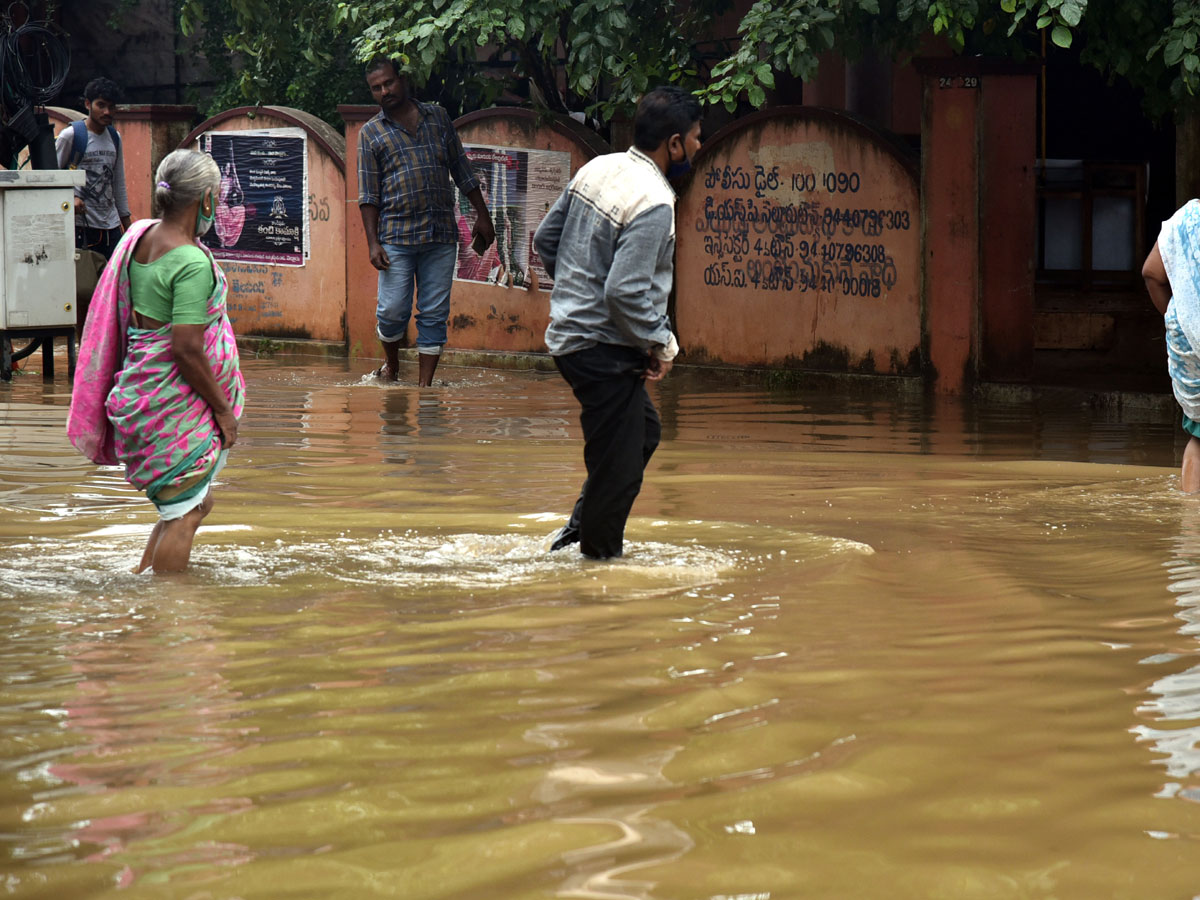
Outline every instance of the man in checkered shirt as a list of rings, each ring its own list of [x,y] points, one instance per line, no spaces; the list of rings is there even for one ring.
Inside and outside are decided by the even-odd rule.
[[[378,270],[377,332],[387,361],[375,373],[386,382],[398,380],[398,354],[412,311],[415,284],[417,298],[418,385],[430,386],[445,342],[458,235],[450,177],[475,208],[477,216],[472,232],[474,245],[480,253],[495,240],[495,229],[480,189],[448,113],[443,108],[413,99],[408,81],[391,59],[378,57],[367,66],[367,82],[382,110],[361,129],[358,150],[359,203],[372,265]]]

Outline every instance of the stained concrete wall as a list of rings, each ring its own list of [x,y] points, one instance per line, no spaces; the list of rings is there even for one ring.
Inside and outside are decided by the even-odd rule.
[[[1028,107],[1032,83],[1025,74],[984,69],[980,77],[943,73],[941,62],[921,71],[925,80],[924,193],[918,191],[916,162],[906,147],[844,113],[809,107],[776,108],[741,119],[709,139],[677,204],[676,293],[673,312],[687,361],[849,372],[933,376],[938,391],[957,392],[980,378],[1027,378],[1031,346],[1031,231],[1006,226],[1033,216]],[[202,133],[300,126],[308,135],[312,257],[303,268],[228,263],[231,317],[238,334],[314,339],[343,345],[352,356],[378,356],[374,327],[376,271],[369,265],[357,202],[357,167],[352,152],[348,171],[346,151],[377,107],[341,107],[347,136],[300,110],[270,107],[230,110],[195,127],[178,143],[193,147]],[[549,298],[532,280],[525,286],[454,282],[449,346],[453,349],[512,352],[542,352]],[[548,119],[520,109],[496,109],[464,116],[457,124],[464,143],[486,147],[560,151],[569,155],[571,173],[608,146],[570,119]],[[153,169],[192,117],[191,107],[151,106],[124,109],[121,120],[131,204],[136,218],[149,214]],[[65,108],[49,109],[56,126],[80,115]]]
[[[181,146],[196,148],[200,136],[209,131],[243,131],[275,128],[302,127],[307,133],[308,196],[311,257],[300,267],[221,262],[230,283],[229,315],[236,334],[309,339],[340,342],[346,341],[346,255],[344,251],[345,229],[345,146],[343,137],[335,129],[310,114],[292,108],[270,107],[231,109],[200,124],[185,137]]]
[[[914,159],[885,135],[843,114],[810,106],[770,110],[738,120],[708,141],[677,204],[676,285],[675,318],[685,361],[914,375],[919,369],[921,329],[920,200]]]
[[[69,36],[71,69],[58,103],[71,106],[78,102],[87,81],[96,76],[108,76],[124,89],[126,103],[180,104],[189,98],[185,95],[208,86],[210,75],[207,60],[193,49],[196,40],[180,35],[177,23],[179,3],[175,0],[138,0],[134,3],[123,3],[119,0],[59,0],[54,20]]]

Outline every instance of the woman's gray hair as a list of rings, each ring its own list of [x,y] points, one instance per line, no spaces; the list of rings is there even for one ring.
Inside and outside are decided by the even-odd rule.
[[[202,200],[205,194],[211,191],[215,201],[220,185],[220,169],[209,154],[193,150],[179,149],[168,154],[159,165],[155,178],[156,183],[153,197],[155,209],[160,216]]]

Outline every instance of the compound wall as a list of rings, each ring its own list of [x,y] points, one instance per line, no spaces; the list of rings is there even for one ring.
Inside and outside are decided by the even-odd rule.
[[[309,339],[342,343],[346,340],[346,295],[345,214],[345,145],[343,137],[330,126],[308,113],[290,107],[243,107],[223,112],[199,125],[181,142],[183,147],[197,148],[202,135],[208,132],[248,131],[283,128],[303,128],[307,139],[308,218],[310,255],[302,266],[274,265],[221,261],[229,282],[228,312],[236,334],[268,337]]]
[[[921,210],[916,160],[891,138],[846,115],[813,107],[785,107],[751,115],[720,131],[705,144],[678,202],[675,320],[685,361],[888,374],[918,374],[921,365]]]

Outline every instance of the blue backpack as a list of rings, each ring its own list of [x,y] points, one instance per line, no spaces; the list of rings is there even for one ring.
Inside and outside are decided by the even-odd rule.
[[[72,150],[70,160],[67,168],[73,170],[77,168],[86,152],[88,141],[88,131],[85,120],[81,119],[71,122],[72,133]],[[114,126],[108,125],[107,130],[113,142],[118,156],[121,152],[121,138]]]

